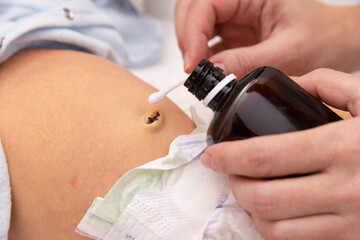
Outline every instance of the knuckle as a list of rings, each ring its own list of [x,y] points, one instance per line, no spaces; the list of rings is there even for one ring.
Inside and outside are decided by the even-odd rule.
[[[358,160],[360,156],[360,148],[358,147],[360,143],[360,134],[353,134],[354,128],[349,128],[344,130],[342,135],[338,136],[335,132],[332,137],[337,137],[338,141],[333,142],[329,150],[328,154],[331,161],[329,165],[333,165],[344,166],[351,169],[355,165],[359,165]],[[360,130],[360,127],[359,129],[356,130]]]
[[[267,240],[289,240],[290,238],[286,233],[283,226],[285,225],[281,222],[275,222],[271,224],[270,225],[270,226],[267,233],[266,232],[266,236],[265,236]]]
[[[354,116],[360,116],[360,91],[359,89],[355,92],[354,92],[348,103],[348,111]]]
[[[236,66],[242,66],[239,68],[243,70],[242,71],[243,73],[247,73],[253,70],[256,66],[254,63],[254,58],[245,52],[237,52],[237,54],[235,56],[234,63],[236,63],[235,67]]]
[[[227,73],[234,73],[238,78],[242,78],[243,77],[248,73],[252,71],[256,65],[254,65],[254,61],[252,56],[245,52],[240,51],[236,49],[228,49],[218,54],[219,57],[226,67]]]
[[[313,70],[311,73],[310,72],[311,76],[314,80],[315,81],[324,77],[324,75],[327,75],[333,72],[334,70],[329,69],[325,68],[320,68]]]
[[[214,159],[213,162],[215,166],[215,167],[218,171],[226,173],[230,173],[234,172],[234,169],[231,168],[232,164],[228,163],[231,162],[237,162],[233,160],[234,158],[234,156],[230,154],[223,154],[218,158]]]
[[[357,180],[352,179],[350,180],[345,183],[346,184],[343,183],[340,188],[340,202],[343,203],[343,206],[348,206],[349,208],[353,208],[354,206],[355,205],[360,206],[359,201],[358,201],[360,198],[360,180],[356,179]]]
[[[272,168],[272,162],[270,157],[269,150],[265,147],[261,146],[257,146],[256,148],[249,151],[249,154],[247,160],[247,164],[252,175],[259,177],[267,177],[271,176]]]
[[[211,149],[207,149],[208,153],[212,156],[213,156],[212,160],[213,166],[218,171],[224,172],[227,173],[237,173],[237,166],[235,170],[233,166],[236,166],[239,161],[239,155],[237,151],[236,150],[237,146],[234,146],[234,142],[232,143],[229,142],[225,143],[219,143],[214,145]]]
[[[274,201],[273,196],[266,187],[257,187],[253,192],[253,194],[251,202],[249,207],[251,212],[251,213],[264,219],[269,219],[272,217],[272,213],[274,209]]]
[[[357,159],[360,155],[360,150],[358,146],[359,146],[360,142],[360,138],[351,134],[349,130],[349,134],[341,138],[341,141],[337,141],[333,143],[333,146],[330,152],[330,156],[331,156],[333,161],[337,160],[338,159],[343,159],[347,161],[341,162],[339,163],[341,164],[346,163],[352,166],[354,157],[355,155]]]

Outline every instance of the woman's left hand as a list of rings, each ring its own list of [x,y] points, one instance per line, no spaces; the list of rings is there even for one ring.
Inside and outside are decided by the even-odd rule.
[[[300,85],[312,94],[328,104],[337,108],[350,111],[354,117],[350,119],[332,123],[308,130],[283,134],[258,137],[237,141],[220,143],[209,147],[202,156],[202,162],[206,167],[229,175],[229,183],[235,196],[240,204],[250,212],[257,228],[266,239],[316,240],[347,239],[360,239],[360,88],[360,78],[350,75],[321,68],[296,80]]]

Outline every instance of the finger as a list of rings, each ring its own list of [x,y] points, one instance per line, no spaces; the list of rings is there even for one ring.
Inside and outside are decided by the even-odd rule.
[[[240,24],[232,22],[228,22],[226,23],[218,24],[217,31],[217,33],[223,40],[227,49],[242,47],[253,45],[259,43],[261,39],[261,35],[259,31],[256,27],[249,25]]]
[[[178,41],[179,48],[182,50],[184,49],[183,45],[185,45],[183,43],[185,28],[187,16],[191,2],[191,0],[178,0],[176,4],[175,11],[175,23],[176,33]]]
[[[220,41],[218,43],[211,46],[210,49],[211,50],[209,56],[211,56],[220,52],[228,49],[249,46],[258,43],[258,36],[256,36],[255,30],[250,26],[243,25],[234,27],[233,24],[226,24],[226,27],[221,26],[221,28],[219,25],[219,31],[218,35],[222,36]]]
[[[328,69],[319,69],[312,72],[301,77],[295,79],[296,82],[311,94],[317,98],[332,106],[343,110],[347,110],[351,112],[353,116],[360,116],[360,77]]]
[[[269,38],[257,44],[246,47],[242,47],[223,51],[209,58],[214,63],[222,63],[226,68],[226,73],[234,73],[239,78],[244,76],[256,68],[261,66],[265,66],[269,65],[278,68],[287,72],[296,73],[299,67],[299,60],[294,58],[299,47],[301,41],[301,37],[300,37],[290,29],[269,37]],[[295,54],[288,54],[289,50],[295,51]],[[288,36],[295,36],[295,37],[291,38]],[[253,42],[255,37],[253,36]],[[251,41],[250,37],[249,41]]]
[[[337,197],[334,191],[327,191],[335,185],[329,179],[328,175],[321,173],[319,174],[270,180],[264,180],[249,178],[233,175],[229,178],[229,183],[234,195],[239,203],[254,216],[266,220],[279,220],[318,214],[333,213],[337,211],[336,206],[338,206],[337,201]]]
[[[206,149],[201,159],[204,166],[223,173],[230,174],[261,178],[286,176],[296,174],[302,174],[318,172],[327,169],[335,158],[339,157],[339,148],[342,142],[348,142],[346,134],[339,134],[339,129],[350,133],[354,123],[352,119],[345,121],[340,121],[328,124],[315,128],[303,131],[257,137],[237,141],[217,143],[211,146]]]
[[[208,45],[208,41],[214,36],[215,26],[217,20],[216,17],[217,13],[212,1],[205,2],[198,0],[200,1],[192,1],[191,6],[187,14],[187,18],[185,23],[183,27],[186,29],[183,33],[182,42],[182,48],[184,55],[184,67],[186,72],[190,73],[200,61],[202,58],[206,57],[209,50]]]
[[[265,221],[255,217],[253,219],[256,227],[263,236],[267,239],[273,239],[310,240],[328,240],[349,239],[347,235],[346,237],[347,231],[346,221],[340,216],[332,214],[325,214],[323,215],[317,215],[285,220],[277,221]]]
[[[220,41],[215,44],[214,43],[211,47],[210,45],[210,55],[208,56],[211,56],[219,52],[226,50],[226,46],[224,45],[224,41],[220,40]]]
[[[215,27],[217,23],[222,23],[232,21],[236,18],[237,23],[242,24],[254,24],[258,23],[261,16],[263,6],[265,1],[252,1],[246,0],[240,1],[226,0],[222,1],[214,0],[198,0],[192,2],[188,12],[185,27],[183,41],[183,48],[184,54],[185,68],[186,72],[190,72],[198,63],[203,58],[204,58],[209,51],[207,44],[210,39],[215,35]]]

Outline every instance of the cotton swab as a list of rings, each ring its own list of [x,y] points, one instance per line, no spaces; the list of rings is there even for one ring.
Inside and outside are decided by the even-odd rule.
[[[168,93],[181,85],[186,81],[184,80],[182,80],[169,87],[162,90],[158,91],[154,93],[149,96],[148,101],[151,104],[155,104],[161,102]]]
[[[167,94],[171,91],[183,84],[186,80],[182,80],[182,81],[175,84],[170,87],[156,92],[152,94],[148,97],[148,102],[151,104],[156,104],[162,101]],[[213,39],[209,40],[208,45],[209,49],[210,48],[222,41],[221,37],[217,36],[216,35]]]

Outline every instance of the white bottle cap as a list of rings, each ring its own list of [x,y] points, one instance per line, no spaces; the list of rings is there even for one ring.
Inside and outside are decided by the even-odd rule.
[[[236,76],[234,74],[230,74],[223,79],[209,92],[203,101],[203,104],[207,107],[211,101],[226,85],[231,82],[231,81],[236,79]]]

